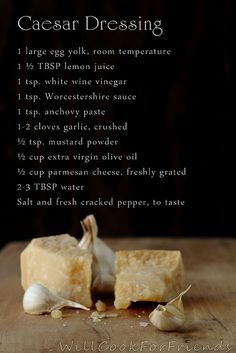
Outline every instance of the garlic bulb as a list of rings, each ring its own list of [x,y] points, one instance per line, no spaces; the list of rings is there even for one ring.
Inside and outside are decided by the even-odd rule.
[[[185,316],[184,309],[182,301],[182,296],[191,288],[191,284],[186,290],[181,293],[175,298],[169,302],[164,306],[160,304],[158,305],[156,309],[150,313],[149,318],[152,324],[162,331],[174,331],[182,326],[185,320]]]
[[[51,293],[47,288],[40,284],[34,283],[28,287],[24,294],[23,299],[23,307],[25,312],[33,315],[37,315],[42,314],[48,312],[52,312],[53,310],[60,309],[65,306],[83,309],[86,310],[90,309],[80,304],[60,297]]]
[[[88,215],[81,223],[84,233],[79,245],[80,249],[87,249],[91,251],[94,257],[92,269],[93,273],[93,288],[98,292],[110,292],[114,290],[115,276],[114,277],[115,267],[114,263],[115,261],[115,255],[113,251],[105,243],[105,242],[98,238],[98,229],[95,217],[92,215]]]

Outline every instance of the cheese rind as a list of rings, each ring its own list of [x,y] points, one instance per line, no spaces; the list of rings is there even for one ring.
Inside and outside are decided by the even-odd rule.
[[[78,302],[88,307],[92,305],[91,293],[92,271],[92,254],[86,250],[82,250],[78,247],[78,243],[77,239],[67,234],[52,236],[37,238],[33,239],[20,255],[21,265],[21,282],[24,289],[27,289],[30,284],[35,283],[41,284],[48,288],[51,292],[64,298]]]
[[[167,302],[175,297],[183,290],[184,284],[184,269],[181,252],[179,251],[153,250],[133,250],[129,251],[120,251],[116,252],[116,258],[115,262],[116,272],[115,295],[115,300],[114,304],[117,309],[125,309],[129,307],[132,302],[143,301]]]

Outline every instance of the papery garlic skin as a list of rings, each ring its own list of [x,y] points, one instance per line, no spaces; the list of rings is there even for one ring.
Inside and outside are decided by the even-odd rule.
[[[160,330],[163,331],[174,331],[182,327],[185,321],[185,315],[184,308],[182,300],[182,296],[191,288],[191,284],[186,290],[182,292],[175,298],[169,302],[164,306],[160,304],[157,307],[157,308],[152,311],[149,316],[150,322]]]
[[[92,252],[94,258],[92,267],[93,277],[93,288],[98,292],[110,292],[114,291],[115,277],[115,255],[111,248],[106,245],[104,241],[98,238],[98,229],[96,221],[94,215],[88,215],[81,223],[84,233],[83,237],[79,243],[79,248],[89,250]]]
[[[39,315],[44,313],[51,312],[54,310],[60,309],[66,306],[88,310],[90,309],[80,304],[60,297],[53,294],[45,287],[38,283],[34,283],[28,287],[24,294],[23,299],[23,307],[25,312],[29,314],[35,315]]]
[[[93,288],[100,292],[110,292],[114,291],[115,277],[115,255],[113,251],[100,239],[96,237],[94,244],[93,252],[94,256],[94,261],[92,266],[93,274]]]

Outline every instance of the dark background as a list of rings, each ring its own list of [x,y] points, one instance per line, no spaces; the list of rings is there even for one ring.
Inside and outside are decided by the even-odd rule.
[[[169,1],[165,0],[128,2],[123,0],[94,2],[89,0],[60,2],[41,0],[15,2],[1,0],[0,16],[1,30],[0,42],[2,95],[0,103],[1,123],[1,139],[3,143],[4,160],[1,168],[2,184],[1,212],[2,220],[1,245],[11,240],[28,239],[44,234],[56,234],[66,232],[79,236],[81,232],[79,221],[89,213],[95,213],[102,236],[235,236],[234,210],[234,191],[235,135],[233,125],[232,74],[232,14],[231,1]],[[160,169],[187,168],[187,176],[183,178],[170,178],[152,181],[141,178],[63,178],[62,183],[81,183],[81,179],[87,186],[82,198],[93,199],[113,196],[119,199],[186,199],[186,207],[164,208],[142,208],[133,210],[109,208],[84,208],[16,207],[16,183],[20,180],[16,173],[20,163],[15,159],[18,149],[16,143],[18,118],[16,114],[18,88],[16,84],[18,55],[17,48],[26,46],[34,48],[75,48],[83,45],[88,48],[172,48],[172,57],[144,57],[140,59],[119,56],[96,58],[99,63],[104,61],[116,64],[116,72],[106,73],[102,77],[128,79],[128,85],[124,90],[138,95],[137,103],[107,104],[106,108],[109,112],[106,122],[113,121],[120,123],[129,121],[129,133],[118,136],[121,142],[114,152],[123,154],[135,151],[139,153],[139,160],[131,165],[134,169],[145,166]],[[134,19],[141,15],[143,19],[162,19],[164,34],[160,39],[147,32],[87,32],[82,30],[73,32],[22,32],[17,27],[17,19],[24,14],[39,19],[76,19],[88,15],[113,19]],[[54,166],[63,169],[80,167],[65,163]],[[103,165],[108,168],[119,168],[120,162]],[[103,93],[122,93],[122,88],[113,92],[106,88]],[[63,73],[65,78],[72,79],[74,72]],[[77,152],[68,147],[64,153]],[[102,163],[90,163],[91,169]],[[85,62],[79,56],[74,62]],[[100,103],[93,103],[94,109],[100,107]],[[46,78],[45,73],[40,73],[40,78]],[[73,195],[68,193],[64,198],[69,198]],[[93,153],[104,151],[93,149]],[[113,131],[111,139],[117,135]],[[45,163],[44,168],[50,167]]]

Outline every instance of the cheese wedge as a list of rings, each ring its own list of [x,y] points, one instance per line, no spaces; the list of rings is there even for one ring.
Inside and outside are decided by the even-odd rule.
[[[37,238],[33,239],[20,255],[21,265],[21,282],[24,289],[27,289],[30,284],[35,283],[41,284],[48,288],[51,292],[66,299],[76,301],[90,308],[92,304],[91,295],[92,269],[92,254],[86,250],[82,250],[78,247],[78,243],[77,239],[67,234],[52,236]]]
[[[168,302],[179,294],[184,289],[184,268],[181,253],[180,251],[150,250],[133,250],[131,251],[120,251],[116,252],[115,266],[116,270],[115,296],[115,300],[114,304],[116,309],[125,309],[129,307],[132,302],[144,301],[163,302]]]

